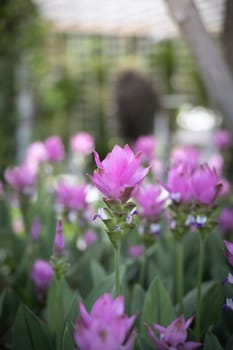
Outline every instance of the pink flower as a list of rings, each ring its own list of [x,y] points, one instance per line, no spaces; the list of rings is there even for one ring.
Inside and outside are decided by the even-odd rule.
[[[233,208],[224,207],[221,212],[218,220],[220,229],[221,230],[223,234],[225,234],[229,233],[233,231]]]
[[[220,129],[216,131],[214,135],[214,140],[216,147],[220,150],[224,150],[230,147],[231,143],[231,134],[226,130]]]
[[[161,197],[162,191],[162,190],[161,186],[154,186],[148,183],[145,187],[141,187],[135,196],[136,202],[141,206],[140,215],[144,217],[150,218],[151,220],[155,219],[156,220],[162,212],[165,199]]]
[[[175,320],[167,327],[164,327],[158,324],[153,324],[154,329],[160,333],[160,338],[158,338],[152,330],[152,329],[147,326],[146,327],[148,334],[158,350],[172,350],[170,349],[190,350],[195,349],[201,346],[202,344],[198,342],[186,342],[187,334],[187,330],[192,321],[193,317],[189,318],[186,322],[183,315],[181,315]]]
[[[171,160],[172,166],[176,166],[180,164],[185,164],[191,167],[191,169],[193,169],[197,167],[199,163],[200,155],[200,150],[196,148],[192,147],[186,147],[188,146],[174,149],[171,155]]]
[[[58,219],[57,222],[55,235],[54,240],[54,244],[53,249],[54,255],[58,256],[62,256],[64,254],[65,246],[65,242],[64,233],[63,224],[61,219]]]
[[[168,173],[168,178],[167,183],[168,184],[164,185],[165,189],[169,192],[170,196],[170,197],[174,202],[179,203],[189,202],[192,198],[192,194],[190,182],[191,174],[190,167],[184,164],[179,165],[171,168]]]
[[[149,167],[144,169],[140,168],[140,154],[135,155],[129,146],[127,145],[123,148],[117,145],[116,145],[110,153],[106,157],[101,163],[99,156],[97,152],[95,152],[95,161],[98,168],[95,172],[93,176],[89,176],[93,183],[104,195],[107,199],[125,202],[129,199],[133,191],[142,181],[149,171]]]
[[[225,255],[227,258],[228,262],[232,267],[233,265],[233,243],[232,243],[228,241],[224,240],[225,248]]]
[[[42,143],[44,142],[37,141],[28,146],[26,156],[26,160],[31,160],[35,162],[35,163],[39,165],[40,164],[47,161],[48,159],[48,154],[45,145]]]
[[[208,162],[208,166],[209,164],[210,168],[214,168],[219,176],[222,172],[224,164],[224,160],[222,156],[219,154],[214,154],[210,159]]]
[[[45,260],[37,259],[33,265],[31,272],[31,279],[39,295],[44,295],[47,291],[51,283],[52,278],[54,273],[52,268],[50,264],[46,261]]]
[[[128,252],[131,257],[140,257],[144,254],[145,250],[145,249],[143,245],[131,245],[129,248]]]
[[[135,320],[135,315],[129,318],[124,313],[124,297],[120,296],[113,300],[110,294],[106,293],[98,299],[92,308],[92,309],[89,315],[84,306],[81,302],[79,306],[80,311],[80,315],[76,322],[74,338],[77,345],[80,350],[132,350],[134,345],[135,333],[131,331]]]
[[[156,145],[156,141],[154,136],[152,135],[145,135],[147,136],[142,136],[137,139],[134,146],[134,149],[136,153],[141,153],[142,159],[143,162],[148,163],[152,160],[154,159],[155,155]]]
[[[48,156],[48,160],[52,162],[59,162],[63,160],[65,156],[65,153],[63,144],[61,140],[58,136],[52,136],[47,139],[46,139],[44,143]]]
[[[210,168],[207,164],[203,164],[205,165],[200,165],[194,172],[192,175],[191,179],[191,183],[193,195],[194,199],[201,203],[201,204],[208,205],[212,205],[215,200],[222,186],[220,183],[219,178],[215,170]]]
[[[82,211],[86,209],[87,207],[87,187],[85,184],[81,185],[74,185],[66,183],[64,181],[60,182],[56,191],[56,200],[58,204],[62,205],[65,209],[77,211]]]
[[[221,188],[220,188],[218,193],[219,197],[224,197],[228,195],[230,191],[231,186],[230,185],[229,181],[224,178],[220,178],[220,180]]]
[[[91,154],[94,148],[94,140],[92,136],[89,133],[85,132],[80,132],[72,137],[70,141],[71,148],[74,153],[82,154],[83,155],[87,155]]]
[[[21,192],[26,195],[30,195],[33,193],[35,185],[37,178],[36,173],[29,168],[26,164],[22,164],[22,165],[15,167],[11,169],[10,168],[6,169],[5,173],[4,175],[7,182],[12,186],[14,190]]]

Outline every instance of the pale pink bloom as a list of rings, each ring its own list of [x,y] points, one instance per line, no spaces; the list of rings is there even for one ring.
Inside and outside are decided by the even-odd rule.
[[[162,177],[163,169],[163,163],[157,159],[153,159],[150,163],[152,173],[155,179],[160,179]]]
[[[140,257],[144,254],[145,250],[145,247],[142,245],[131,245],[129,248],[128,252],[131,257]]]
[[[25,161],[31,160],[32,161],[39,165],[42,163],[46,162],[48,159],[48,154],[45,145],[42,143],[44,142],[37,141],[33,143],[29,145],[29,146],[26,153],[26,157]]]
[[[200,150],[196,148],[185,146],[187,147],[182,147],[174,149],[171,155],[171,160],[172,166],[176,166],[180,164],[186,164],[192,168],[190,169],[193,169],[197,167],[199,163],[200,157]]]
[[[231,145],[232,140],[231,139],[231,135],[228,131],[223,129],[220,129],[216,131],[214,135],[214,141],[216,146],[219,150],[223,150],[228,149]]]
[[[230,191],[231,187],[229,181],[224,178],[220,178],[220,181],[221,187],[218,193],[219,197],[224,197],[228,195]]]
[[[63,160],[65,156],[65,153],[64,146],[61,140],[58,136],[52,136],[48,138],[44,141],[44,143],[48,156],[48,160],[52,162],[59,162]]]
[[[62,256],[64,254],[65,246],[65,241],[64,234],[63,223],[61,219],[58,219],[57,222],[55,235],[54,240],[53,251],[54,255],[58,256]]]
[[[157,337],[152,329],[147,326],[146,327],[147,332],[153,342],[158,350],[173,350],[177,349],[184,350],[190,350],[194,349],[199,348],[202,344],[198,342],[186,342],[187,335],[187,330],[191,323],[194,317],[190,317],[186,322],[183,315],[182,315],[175,319],[169,326],[165,327],[158,324],[153,324],[154,329],[159,332],[160,336],[159,338]]]
[[[12,168],[7,168],[4,175],[7,182],[11,185],[14,190],[21,192],[26,195],[30,195],[33,193],[35,186],[37,178],[36,173],[29,168],[26,164],[22,164],[22,165]]]
[[[129,146],[127,145],[123,148],[117,145],[116,145],[110,153],[106,157],[101,163],[99,156],[97,152],[95,152],[95,161],[98,168],[90,178],[95,186],[100,190],[107,199],[125,202],[130,198],[134,189],[140,184],[147,174],[149,170],[149,167],[144,169],[140,167],[140,154],[135,155]]]
[[[135,152],[138,153],[140,152],[141,153],[141,157],[143,162],[148,163],[153,160],[155,156],[156,146],[156,141],[154,136],[152,135],[146,135],[144,136],[140,136],[136,141],[134,147]]]
[[[97,300],[93,306],[89,315],[83,304],[79,303],[80,315],[76,321],[75,328],[74,338],[79,350],[132,350],[134,345],[135,333],[132,329],[135,320],[135,316],[129,317],[124,313],[124,297],[120,296],[113,300],[110,294],[106,293]]]
[[[219,176],[222,172],[224,164],[224,160],[222,156],[219,154],[215,154],[209,159],[208,164],[211,167],[209,168],[214,168]]]
[[[192,175],[191,179],[191,183],[192,191],[194,199],[202,204],[206,205],[210,205],[214,202],[217,197],[222,186],[220,182],[219,178],[215,170],[210,168],[207,164],[203,164],[205,165],[200,165],[194,172]]]
[[[85,132],[80,132],[72,137],[70,141],[71,148],[73,152],[78,154],[85,155],[90,155],[92,152],[94,148],[94,138],[89,133]]]
[[[24,225],[22,220],[20,219],[15,219],[17,220],[13,220],[12,225],[13,232],[17,234],[22,233],[24,230]]]
[[[233,232],[233,208],[225,207],[224,207],[221,212],[218,221],[220,229],[221,230],[223,234],[225,234]]]
[[[32,267],[31,274],[31,279],[36,289],[38,294],[42,296],[42,295],[46,294],[47,291],[51,283],[52,278],[54,273],[52,268],[50,264],[46,261],[41,259],[37,259],[39,260],[36,260]]]
[[[162,211],[164,206],[165,199],[162,195],[162,189],[160,185],[153,186],[152,184],[147,184],[146,186],[142,187],[140,187],[138,192],[135,195],[136,202],[140,205],[141,208],[139,212],[141,216],[154,220],[158,219],[158,218]]]
[[[58,187],[56,191],[56,202],[63,207],[68,210],[81,211],[85,210],[87,207],[87,184],[77,185],[70,184],[63,181],[58,184]]]
[[[85,242],[88,247],[92,246],[97,240],[98,238],[96,232],[92,230],[89,230],[85,232],[83,236],[83,238]]]
[[[168,178],[167,182],[164,186],[165,188],[169,193],[170,197],[174,202],[178,203],[182,203],[191,201],[192,197],[192,193],[190,181],[191,177],[191,170],[189,166],[185,164],[181,164],[173,167],[169,170],[168,174]]]

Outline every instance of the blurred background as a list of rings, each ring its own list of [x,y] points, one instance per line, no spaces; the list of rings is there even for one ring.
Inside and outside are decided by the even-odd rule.
[[[22,160],[27,147],[33,140],[42,140],[51,135],[57,134],[61,136],[67,148],[70,137],[81,130],[87,131],[94,135],[98,152],[103,156],[116,143],[133,142],[141,134],[155,134],[165,158],[168,144],[192,144],[209,149],[214,146],[212,139],[213,130],[223,126],[233,131],[233,40],[233,0],[206,0],[186,1],[150,0],[97,0],[1,0],[0,9],[0,114],[1,118],[0,139],[0,171],[2,175],[5,167]]]

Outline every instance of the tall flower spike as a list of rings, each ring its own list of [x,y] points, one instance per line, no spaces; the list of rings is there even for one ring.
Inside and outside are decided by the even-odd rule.
[[[54,241],[54,245],[53,249],[55,257],[56,256],[63,256],[65,247],[65,243],[64,234],[63,224],[61,219],[58,219],[57,222],[56,231]]]

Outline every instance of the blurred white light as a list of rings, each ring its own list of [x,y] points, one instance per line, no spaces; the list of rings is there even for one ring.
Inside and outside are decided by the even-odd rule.
[[[202,107],[189,108],[191,107],[189,106],[184,106],[180,111],[177,117],[177,124],[181,127],[188,130],[193,131],[199,132],[202,131],[209,131],[215,128],[219,123],[219,118],[211,111]]]

